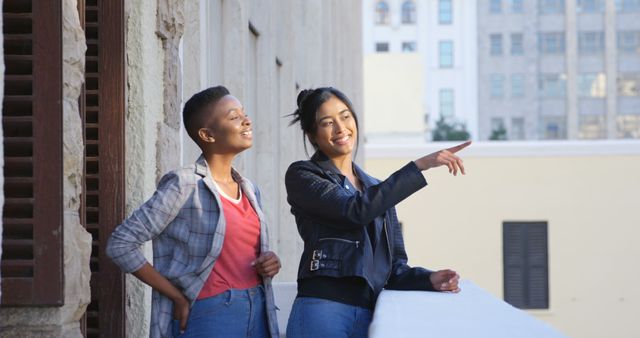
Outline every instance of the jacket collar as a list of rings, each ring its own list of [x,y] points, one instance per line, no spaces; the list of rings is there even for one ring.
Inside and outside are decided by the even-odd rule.
[[[315,163],[319,166],[324,170],[333,174],[338,175],[342,178],[344,178],[344,176],[340,171],[328,157],[322,151],[318,150],[311,158],[311,161]],[[378,181],[369,175],[363,170],[354,162],[352,164],[355,172],[357,176],[363,184],[365,188],[367,188],[378,183]]]
[[[201,154],[195,163],[195,173],[203,177],[208,177],[212,179],[211,174],[211,170],[210,172],[209,166],[203,154]],[[231,173],[232,177],[236,182],[241,183],[242,181],[242,177],[232,166]]]

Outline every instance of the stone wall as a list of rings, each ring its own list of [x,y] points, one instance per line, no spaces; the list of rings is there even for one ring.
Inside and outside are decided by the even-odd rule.
[[[158,19],[158,1],[128,1],[125,10],[126,35],[125,39],[127,86],[127,98],[125,122],[125,166],[126,188],[126,211],[128,215],[153,194],[157,180],[158,170],[159,134],[164,133],[166,138],[170,137],[172,128],[165,125],[163,116],[164,102],[164,55],[162,39],[157,35]],[[132,275],[126,275],[126,329],[128,337],[147,337],[149,333],[151,298],[151,290]],[[151,262],[151,246],[149,242],[143,250]]]
[[[91,250],[91,235],[81,226],[79,214],[80,196],[82,191],[83,153],[84,149],[78,101],[84,79],[84,71],[86,44],[84,33],[80,24],[76,0],[63,0],[63,159],[63,197],[64,217],[63,221],[64,241],[63,245],[64,273],[64,305],[60,307],[34,308],[0,308],[0,329],[4,337],[81,337],[79,322],[90,300],[90,291],[89,287],[90,275],[89,261]]]

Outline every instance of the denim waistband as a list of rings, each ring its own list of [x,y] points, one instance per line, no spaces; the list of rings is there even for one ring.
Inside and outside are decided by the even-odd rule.
[[[219,294],[209,297],[197,300],[196,299],[196,303],[201,302],[205,303],[208,301],[219,299],[225,299],[227,303],[234,299],[252,299],[256,297],[264,297],[264,287],[260,284],[255,287],[251,288],[243,289],[229,289]]]

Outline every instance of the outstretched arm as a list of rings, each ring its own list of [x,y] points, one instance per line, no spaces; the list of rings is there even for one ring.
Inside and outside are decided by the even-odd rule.
[[[449,172],[456,176],[459,170],[463,175],[466,174],[462,159],[455,154],[470,145],[472,141],[467,141],[456,146],[438,151],[422,157],[414,161],[419,169],[423,171],[429,169],[445,165],[449,168]]]
[[[354,194],[346,190],[326,175],[323,170],[307,162],[298,162],[291,165],[286,173],[285,180],[289,203],[300,212],[305,213],[317,219],[325,220],[327,226],[348,229],[354,229],[363,227],[390,208],[426,185],[426,181],[414,162],[410,162],[381,183],[363,189],[363,191]]]

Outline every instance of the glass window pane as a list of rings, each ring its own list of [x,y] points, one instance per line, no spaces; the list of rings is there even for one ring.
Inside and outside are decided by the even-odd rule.
[[[640,11],[640,0],[616,0],[616,7],[618,11],[625,12],[629,12]]]
[[[538,0],[539,13],[543,14],[560,14],[564,13],[564,0]]]
[[[606,77],[604,73],[583,73],[578,75],[577,83],[578,91],[578,96],[581,97],[601,98],[606,97]]]
[[[502,55],[502,35],[500,34],[491,34],[490,37],[490,54],[494,56]]]
[[[416,42],[414,41],[409,41],[407,42],[403,42],[402,45],[402,51],[405,52],[415,52],[416,50]]]
[[[500,74],[491,74],[490,77],[490,96],[493,98],[502,98],[504,95],[504,75]]]
[[[451,24],[452,22],[453,11],[452,4],[452,0],[439,0],[439,8],[438,6],[439,14],[439,24]]]
[[[519,33],[512,33],[511,36],[511,54],[514,55],[521,55],[524,53],[523,48],[523,34]]]
[[[544,74],[540,75],[539,82],[539,94],[541,98],[564,98],[566,91],[566,74],[555,74]]]
[[[525,138],[524,122],[525,122],[524,118],[512,118],[511,123],[510,136],[509,138],[513,140],[524,140]]]
[[[512,74],[511,77],[511,96],[514,98],[519,98],[524,96],[525,89],[524,86],[524,74]]]
[[[542,128],[542,132],[541,139],[566,139],[566,117],[562,116],[544,116],[541,118]]]
[[[439,91],[440,111],[440,116],[447,117],[455,116],[454,111],[454,93],[452,89],[442,89]]]
[[[601,115],[579,115],[579,133],[578,137],[581,139],[603,139],[607,137],[606,125],[606,121],[605,116]]]
[[[389,8],[388,4],[384,1],[380,1],[376,4],[375,13],[375,23],[379,25],[385,25],[389,24]]]
[[[403,24],[414,24],[416,21],[416,6],[414,2],[410,0],[406,1],[402,4],[402,20],[401,20]]]
[[[590,31],[588,32],[578,32],[578,49],[581,54],[592,54],[602,52],[604,45],[604,37],[603,32]]]
[[[522,13],[523,11],[523,0],[511,0],[511,11],[514,13]]]
[[[489,9],[490,13],[501,13],[502,11],[502,1],[500,0],[490,0],[489,7],[490,7]]]
[[[625,97],[635,97],[640,96],[640,73],[618,73],[618,79],[617,83],[618,87],[618,95]]]
[[[376,43],[376,48],[375,46],[376,52],[388,52],[389,50],[389,43],[385,42],[378,42],[380,43]]]
[[[564,53],[565,49],[565,37],[563,32],[547,32],[543,33],[538,33],[538,46],[540,54],[557,54]]]
[[[616,117],[617,133],[617,138],[631,138],[640,139],[640,113],[635,115],[619,115]]]
[[[630,53],[640,53],[640,31],[620,31],[617,38],[618,42],[618,51],[625,54]]]
[[[453,41],[439,41],[439,63],[441,68],[448,68],[453,67]]]
[[[578,13],[589,13],[602,12],[604,9],[604,1],[602,0],[578,0],[577,3],[576,9]]]

